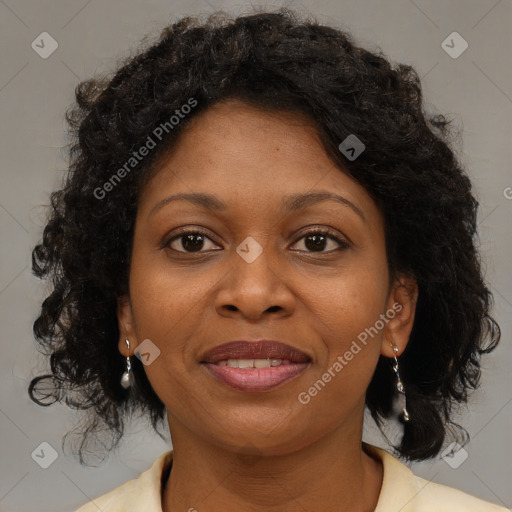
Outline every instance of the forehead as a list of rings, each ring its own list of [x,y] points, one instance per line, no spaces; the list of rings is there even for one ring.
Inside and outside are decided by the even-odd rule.
[[[238,206],[245,205],[245,211],[249,212],[252,206],[259,205],[264,208],[283,202],[283,197],[319,190],[341,194],[371,215],[378,215],[377,207],[363,187],[334,164],[324,149],[314,123],[307,116],[293,113],[272,112],[264,111],[237,100],[229,100],[217,104],[198,115],[190,121],[171,150],[158,163],[151,179],[143,190],[139,207],[146,210],[169,194],[179,192],[187,193],[200,192],[216,195],[229,205]]]

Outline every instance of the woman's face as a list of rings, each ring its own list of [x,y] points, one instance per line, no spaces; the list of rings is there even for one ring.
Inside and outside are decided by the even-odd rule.
[[[153,389],[166,406],[172,435],[174,428],[235,452],[245,446],[256,447],[260,453],[277,455],[297,450],[340,428],[357,429],[361,428],[365,393],[381,353],[391,358],[391,340],[403,351],[412,325],[413,312],[404,295],[389,281],[382,216],[367,191],[332,164],[311,125],[300,116],[265,113],[233,99],[214,106],[191,121],[174,148],[142,191],[138,208],[133,245],[129,300],[120,302],[118,313],[121,332],[118,349],[126,356],[125,338],[129,338],[132,348],[146,340],[143,361]],[[206,362],[208,350],[234,340],[277,340],[299,350],[308,362],[292,362],[294,368],[234,368]],[[176,194],[209,196],[207,200],[168,199]],[[271,360],[280,352],[264,347]],[[306,233],[312,230],[331,232],[325,236]],[[265,356],[260,356],[256,366],[266,366]],[[252,359],[241,351],[239,359]],[[325,199],[328,194],[341,199]]]

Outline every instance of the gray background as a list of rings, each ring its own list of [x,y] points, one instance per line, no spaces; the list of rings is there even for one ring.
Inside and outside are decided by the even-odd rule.
[[[95,73],[113,70],[119,58],[131,53],[145,34],[158,35],[159,29],[178,16],[221,8],[238,15],[250,9],[250,2],[135,0],[124,1],[72,0],[0,0],[0,151],[1,156],[0,229],[2,246],[0,276],[1,353],[0,364],[0,511],[68,511],[136,476],[170,446],[155,436],[144,422],[134,424],[117,454],[113,454],[106,464],[97,468],[82,468],[74,458],[61,452],[61,437],[81,418],[60,404],[44,409],[30,402],[26,392],[29,379],[46,367],[34,348],[32,325],[47,289],[30,273],[30,250],[40,237],[49,193],[60,185],[65,168],[63,147],[66,142],[64,111],[73,100],[74,85]],[[321,21],[352,31],[358,43],[370,49],[380,46],[391,59],[414,65],[422,78],[428,108],[453,115],[463,137],[454,142],[474,182],[481,205],[479,225],[484,266],[496,300],[495,315],[503,330],[500,348],[484,360],[483,384],[461,419],[472,437],[466,448],[468,458],[455,469],[441,458],[411,466],[422,477],[458,488],[507,507],[512,507],[512,451],[510,441],[512,406],[511,366],[512,298],[512,191],[511,154],[512,86],[512,4],[511,0],[415,0],[371,1],[347,0],[294,2],[287,5],[300,10],[309,10]],[[470,44],[467,50],[456,59],[448,55],[440,44],[455,30]],[[58,48],[47,60],[40,57],[30,45],[43,32],[48,32],[58,43]],[[30,455],[44,441],[56,450],[58,457],[48,469],[41,468]],[[365,434],[365,440],[384,446],[384,442],[369,422]],[[451,465],[457,465],[463,452],[459,452]]]

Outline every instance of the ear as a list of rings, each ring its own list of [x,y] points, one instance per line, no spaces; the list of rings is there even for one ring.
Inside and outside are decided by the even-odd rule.
[[[392,284],[387,304],[386,316],[390,320],[385,324],[383,339],[381,349],[381,355],[392,358],[395,355],[393,351],[392,345],[398,346],[398,357],[406,348],[414,322],[416,305],[418,296],[418,287],[415,279],[404,274],[399,274]]]
[[[129,297],[125,295],[126,296],[119,297],[117,301],[117,313],[119,332],[118,348],[120,353],[125,357],[133,355],[134,349],[138,344],[136,335],[134,318]],[[125,340],[129,339],[130,345],[130,349],[128,352],[128,347]]]

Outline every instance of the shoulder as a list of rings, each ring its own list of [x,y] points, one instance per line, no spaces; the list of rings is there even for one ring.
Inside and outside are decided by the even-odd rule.
[[[471,495],[460,490],[424,479],[413,474],[412,470],[387,451],[364,443],[365,451],[381,459],[383,465],[384,473],[381,491],[375,512],[394,512],[398,510],[402,512],[509,512],[509,510]]]
[[[140,474],[137,478],[130,480],[113,490],[89,502],[74,512],[98,512],[99,509],[103,512],[124,512],[129,509],[132,512],[161,512],[161,481],[163,472],[167,470],[172,460],[172,450],[159,456],[154,462],[150,468]]]
[[[443,512],[507,512],[510,510],[503,507],[481,499],[457,489],[429,481],[419,477],[415,476],[414,479],[419,492],[416,504],[418,512],[430,511]]]

